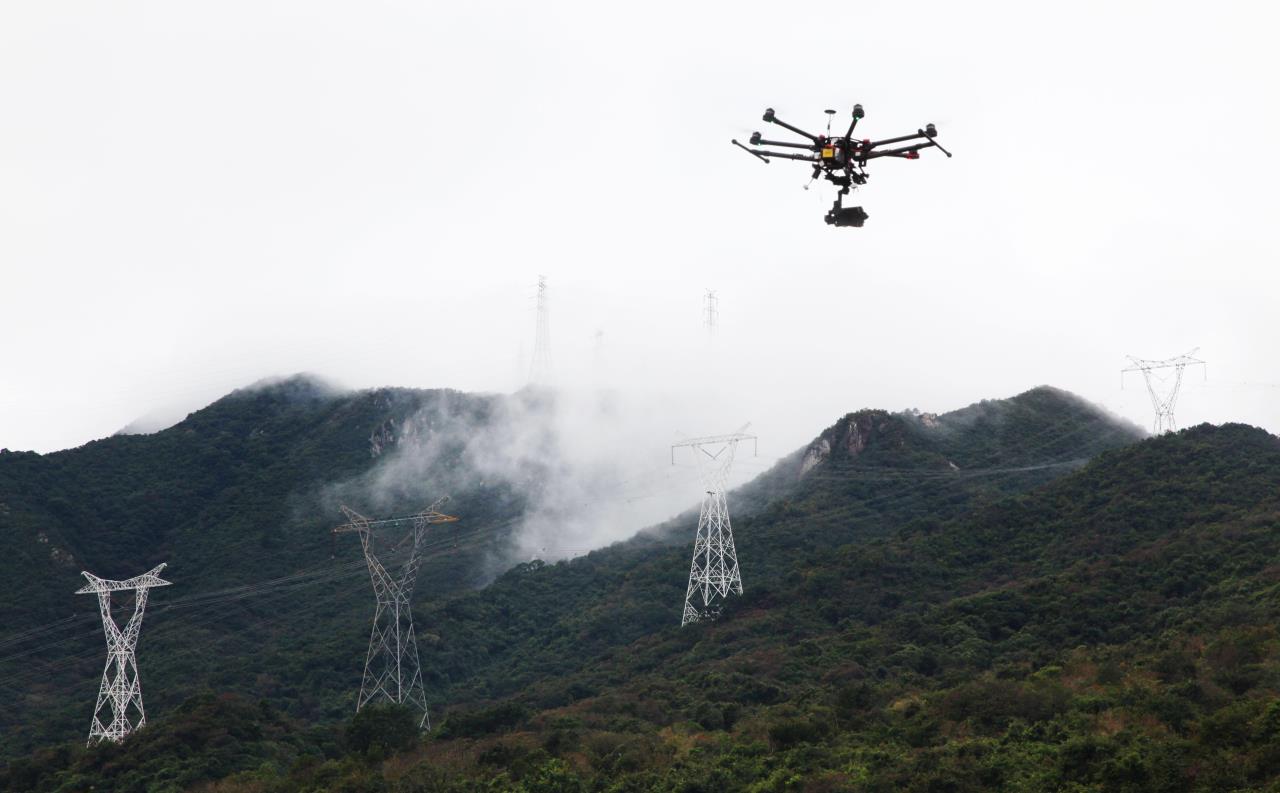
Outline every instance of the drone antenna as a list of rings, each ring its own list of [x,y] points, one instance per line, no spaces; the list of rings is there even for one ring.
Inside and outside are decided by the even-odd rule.
[[[769,160],[759,153],[745,146],[735,139],[731,139],[731,143],[763,161],[765,164],[769,164]]]
[[[822,171],[821,166],[816,166],[815,164],[811,178],[803,187],[805,191],[809,190],[814,181],[818,179]]]
[[[832,120],[837,111],[830,109],[826,109],[824,112],[828,115],[827,128],[826,132],[829,139],[830,137]]]

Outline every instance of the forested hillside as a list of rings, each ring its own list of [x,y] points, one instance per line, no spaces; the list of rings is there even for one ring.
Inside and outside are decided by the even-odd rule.
[[[531,487],[517,487],[508,478],[475,476],[463,427],[475,435],[507,421],[514,410],[537,432],[550,432],[538,393],[505,397],[395,388],[344,394],[303,376],[237,391],[166,430],[150,435],[120,435],[54,454],[0,452],[0,572],[14,584],[0,600],[0,757],[19,754],[34,744],[65,739],[82,731],[101,673],[103,637],[95,599],[71,594],[83,584],[82,569],[110,578],[128,578],[165,561],[174,586],[151,599],[143,641],[147,703],[160,714],[203,686],[276,700],[293,715],[320,720],[345,716],[360,671],[351,659],[363,655],[370,603],[360,579],[367,576],[357,542],[337,543],[328,531],[342,521],[339,502],[380,515],[412,512],[443,492],[468,518],[449,543],[449,554],[428,558],[419,589],[425,598],[478,585],[493,576],[494,555],[523,511]],[[530,469],[521,472],[534,484],[544,472]],[[411,466],[403,466],[405,452],[418,455]]]
[[[425,594],[415,610],[436,729],[426,744],[381,766],[391,744],[367,735],[394,735],[395,714],[369,713],[346,728],[369,605],[321,584],[319,600],[346,621],[340,633],[328,622],[290,621],[284,602],[302,595],[306,577],[256,597],[227,594],[234,608],[216,618],[236,634],[188,644],[189,625],[166,636],[160,621],[181,615],[181,601],[143,633],[151,726],[122,747],[76,748],[97,673],[96,645],[86,644],[80,689],[59,693],[43,673],[5,675],[24,706],[46,707],[67,723],[6,733],[12,753],[25,741],[68,742],[10,766],[8,783],[17,789],[182,789],[241,770],[262,781],[227,782],[228,789],[330,789],[349,776],[354,789],[381,789],[403,775],[406,789],[462,786],[505,773],[496,789],[580,783],[594,789],[627,779],[619,789],[723,789],[794,777],[831,779],[827,789],[910,777],[946,725],[933,723],[928,739],[906,741],[897,753],[850,776],[847,753],[864,746],[889,747],[881,735],[906,698],[936,721],[930,698],[962,685],[1009,678],[999,668],[1030,674],[1078,644],[1120,642],[1105,635],[1068,643],[1059,630],[1014,654],[1010,636],[1026,641],[1027,605],[1008,624],[992,625],[983,597],[1013,591],[1033,577],[1051,577],[1083,550],[1054,541],[1057,557],[1016,536],[992,541],[1001,526],[1026,518],[1025,534],[1053,532],[1050,506],[1071,483],[1093,494],[1100,471],[1130,470],[1116,459],[1191,436],[1148,442],[1118,453],[1138,435],[1066,393],[1044,388],[943,415],[866,411],[848,415],[735,497],[764,506],[734,520],[746,591],[717,624],[678,628],[694,516],[689,515],[569,563],[520,565],[480,591]],[[349,440],[366,456],[341,473],[349,481],[368,465],[370,430],[387,422],[375,414]],[[334,475],[316,472],[273,491],[288,504]],[[1102,502],[1089,501],[1055,521],[1093,521]],[[457,566],[456,539],[428,554],[434,564]],[[1124,504],[1152,480],[1116,481]],[[946,617],[963,603],[980,603],[981,620]],[[36,662],[49,660],[55,649],[17,643]],[[228,567],[256,563],[239,549],[221,562]],[[350,400],[317,395],[305,401],[342,405]],[[243,423],[229,437],[252,436],[255,428]],[[342,422],[328,415],[308,429]]]

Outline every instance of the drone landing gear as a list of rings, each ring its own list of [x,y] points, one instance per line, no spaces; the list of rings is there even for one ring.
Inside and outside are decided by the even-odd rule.
[[[839,227],[862,227],[868,216],[861,206],[847,208],[843,208],[842,199],[846,190],[839,193],[831,209],[825,216],[825,223]]]

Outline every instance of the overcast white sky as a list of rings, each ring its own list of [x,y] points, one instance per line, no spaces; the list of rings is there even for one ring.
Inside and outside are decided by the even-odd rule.
[[[553,354],[563,381],[703,396],[717,419],[684,432],[727,432],[750,418],[773,454],[794,449],[844,412],[866,406],[945,410],[1050,382],[1149,425],[1151,407],[1139,379],[1119,390],[1124,353],[1162,359],[1200,345],[1209,380],[1191,377],[1178,409],[1179,423],[1246,421],[1280,432],[1278,206],[1277,12],[1271,3],[836,3],[804,8],[775,3],[120,2],[3,2],[0,15],[0,447],[49,451],[107,435],[142,415],[190,410],[262,376],[312,370],[347,384],[513,390],[533,344],[533,284],[539,272],[551,279]],[[821,128],[827,106],[846,116],[854,101],[865,105],[864,135],[885,138],[934,121],[954,160],[927,150],[919,161],[875,162],[870,184],[854,196],[871,215],[865,229],[831,229],[822,223],[832,189],[803,190],[805,167],[781,162],[766,167],[727,143],[760,128],[765,106],[803,128]],[[700,329],[700,296],[710,286],[721,294],[721,333],[710,349]]]

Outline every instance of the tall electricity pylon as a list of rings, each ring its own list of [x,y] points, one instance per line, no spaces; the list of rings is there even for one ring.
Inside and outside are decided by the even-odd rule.
[[[1124,384],[1124,375],[1129,372],[1142,371],[1155,413],[1153,426],[1155,434],[1176,430],[1174,411],[1182,382],[1184,371],[1187,366],[1199,365],[1204,367],[1204,375],[1207,380],[1207,366],[1205,361],[1193,357],[1199,348],[1195,348],[1187,353],[1166,360],[1150,360],[1127,356],[1132,365],[1122,370],[1122,389]],[[1173,369],[1172,383],[1168,386],[1168,379],[1155,373],[1167,369]]]
[[[743,590],[730,521],[725,490],[738,443],[748,439],[755,441],[757,436],[745,433],[746,426],[731,434],[691,439],[672,446],[672,464],[676,448],[691,447],[696,455],[699,478],[704,490],[681,625],[702,620],[713,620],[718,617],[725,599],[732,593],[741,595]]]
[[[703,300],[703,322],[704,328],[709,335],[714,335],[718,325],[718,296],[714,290],[706,289]]]
[[[550,351],[549,304],[547,281],[546,276],[539,276],[537,288],[537,310],[535,344],[529,376],[529,385],[548,385],[553,377],[552,363]]]
[[[87,745],[104,740],[119,743],[132,732],[145,726],[146,721],[136,660],[136,649],[150,588],[172,584],[158,576],[167,565],[162,563],[146,573],[126,580],[105,580],[83,570],[82,574],[89,582],[75,594],[97,594],[108,651]],[[112,615],[112,595],[115,591],[135,591],[134,612],[122,631]],[[105,711],[110,709],[110,717],[104,721]]]
[[[414,706],[422,710],[421,729],[431,729],[411,612],[411,599],[421,561],[424,539],[430,525],[458,521],[457,517],[443,514],[436,510],[448,499],[443,497],[419,514],[407,517],[372,521],[345,506],[341,507],[349,522],[332,530],[334,534],[350,532],[358,533],[366,559],[376,599],[376,607],[357,706],[357,712],[371,701],[382,700]],[[396,548],[411,540],[407,558],[394,573],[388,570],[375,553],[372,534],[374,527],[395,527],[411,524],[410,533],[399,541]]]

